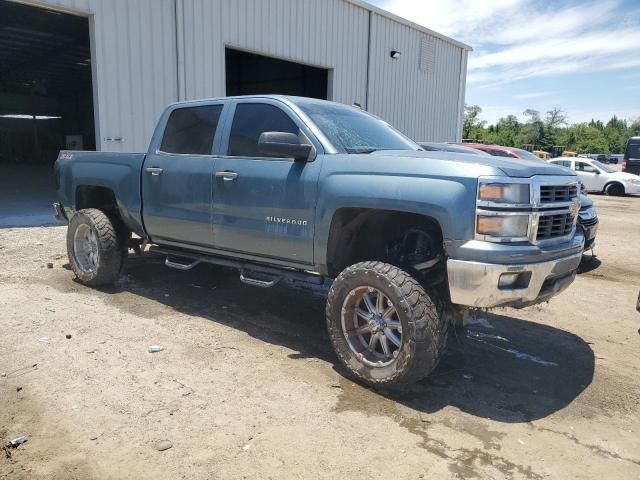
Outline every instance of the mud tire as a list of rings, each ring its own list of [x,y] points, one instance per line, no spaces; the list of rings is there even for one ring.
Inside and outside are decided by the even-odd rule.
[[[77,211],[70,220],[67,232],[67,252],[70,265],[79,282],[88,286],[99,286],[113,284],[119,277],[123,269],[127,255],[127,239],[129,235],[124,226],[117,220],[111,218],[101,210],[90,208]],[[95,268],[88,270],[81,265],[76,257],[74,238],[77,230],[82,226],[86,226],[94,233],[97,240],[98,258]]]
[[[375,387],[399,387],[413,383],[429,375],[436,367],[446,344],[447,326],[444,314],[418,281],[398,267],[378,261],[368,261],[355,264],[347,268],[336,278],[329,292],[326,309],[326,319],[329,335],[335,351],[340,361],[350,374],[362,383]],[[402,342],[396,357],[390,364],[383,366],[371,366],[360,360],[355,352],[349,347],[342,326],[343,305],[347,296],[352,290],[362,286],[370,286],[383,292],[392,302],[395,307],[402,326]]]

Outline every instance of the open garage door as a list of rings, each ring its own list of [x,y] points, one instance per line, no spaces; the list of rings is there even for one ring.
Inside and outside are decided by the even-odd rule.
[[[51,169],[60,149],[95,149],[95,140],[90,43],[88,18],[7,1],[0,0],[0,183],[0,225],[19,214],[28,205],[44,205],[48,208],[53,197],[53,185]]]
[[[328,70],[311,66],[227,48],[225,52],[226,70],[226,96],[261,94],[278,94],[303,96],[323,99],[327,99],[328,85]]]

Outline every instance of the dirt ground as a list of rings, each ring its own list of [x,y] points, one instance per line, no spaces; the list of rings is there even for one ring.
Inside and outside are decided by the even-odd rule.
[[[640,286],[640,198],[594,197],[601,218],[596,261],[585,264],[585,271],[567,291],[547,304],[523,310],[504,309],[476,313],[464,330],[450,336],[448,352],[433,375],[402,395],[381,395],[347,380],[337,365],[324,327],[324,302],[320,295],[284,287],[261,289],[240,284],[236,272],[204,265],[185,273],[164,268],[161,257],[131,258],[126,275],[115,288],[93,290],[74,282],[65,255],[65,227],[0,228],[0,388],[0,441],[27,434],[29,443],[0,453],[0,479],[78,479],[349,478],[640,479],[640,314],[634,309]],[[164,439],[172,443],[170,450],[158,451],[156,445]],[[162,345],[166,350],[148,354],[149,345]]]

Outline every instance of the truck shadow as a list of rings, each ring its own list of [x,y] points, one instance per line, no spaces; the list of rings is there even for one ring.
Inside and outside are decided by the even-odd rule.
[[[507,316],[483,312],[475,314],[470,325],[450,332],[447,352],[431,376],[402,393],[381,394],[353,384],[348,379],[340,384],[358,398],[350,405],[344,404],[338,408],[350,409],[370,403],[363,396],[399,403],[420,412],[431,413],[452,405],[470,414],[504,422],[526,422],[545,417],[566,407],[592,382],[594,371],[594,354],[589,345],[578,336],[557,328]],[[324,298],[322,293],[281,286],[265,289],[247,286],[239,281],[237,272],[229,269],[202,265],[186,273],[167,269],[160,257],[145,256],[130,258],[126,276],[114,287],[102,290],[113,295],[114,304],[123,309],[135,309],[134,314],[154,316],[154,302],[186,314],[200,317],[240,330],[257,339],[293,350],[289,359],[319,359],[333,364],[335,370],[344,375],[333,352],[326,331],[324,313]],[[131,295],[148,299],[153,302],[136,301]],[[345,402],[350,395],[343,395]]]

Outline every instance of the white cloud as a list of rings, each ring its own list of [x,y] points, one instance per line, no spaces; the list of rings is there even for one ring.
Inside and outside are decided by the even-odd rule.
[[[540,91],[538,92],[531,92],[523,94],[515,95],[516,98],[525,100],[528,99],[534,99],[546,97],[551,96],[556,94],[558,92],[550,91]]]
[[[455,1],[433,0],[377,0],[382,7],[432,29],[469,43],[474,49],[468,63],[468,82],[479,87],[493,87],[534,77],[567,75],[574,73],[640,67],[636,49],[640,43],[640,11],[621,6],[621,0],[596,0],[586,1],[568,0],[564,5],[540,0],[461,0]],[[619,16],[623,9],[625,16]]]

